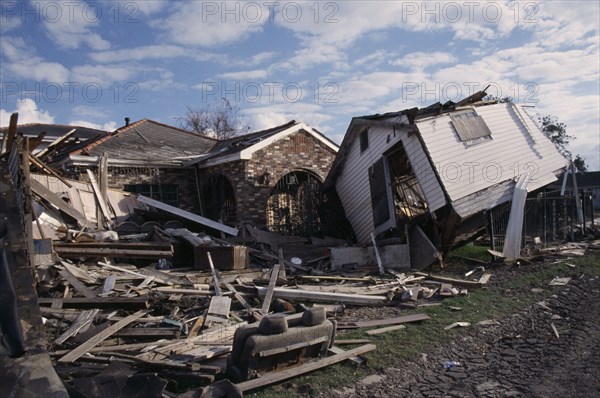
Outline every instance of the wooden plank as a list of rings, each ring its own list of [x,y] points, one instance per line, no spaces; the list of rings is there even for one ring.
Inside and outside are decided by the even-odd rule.
[[[5,148],[6,152],[10,152],[12,149],[13,143],[17,132],[18,116],[18,112],[14,112],[16,113],[12,113],[10,117],[8,130],[5,137],[2,138],[5,139],[6,144]]]
[[[319,360],[315,362],[311,362],[298,366],[293,367],[285,370],[269,373],[265,376],[236,384],[237,388],[244,392],[267,386],[282,381],[337,363],[358,355],[375,350],[376,346],[372,344],[367,344],[348,351]]]
[[[114,309],[118,308],[134,310],[132,309],[149,308],[149,299],[147,298],[103,297],[96,297],[94,298],[65,298],[61,299],[47,298],[38,298],[38,301],[41,306],[51,306],[58,305],[58,307],[52,307],[55,308],[83,308],[81,309],[102,308]]]
[[[79,315],[67,330],[60,335],[54,342],[54,344],[60,344],[64,343],[67,339],[76,334],[83,329],[91,324],[99,311],[99,309],[92,310],[88,310],[80,312]]]
[[[336,293],[322,292],[304,291],[296,289],[284,288],[276,288],[273,289],[273,297],[278,298],[296,300],[306,300],[318,302],[330,302],[351,304],[358,305],[382,305],[388,301],[387,297],[375,295],[364,295],[352,294]],[[263,287],[255,287],[256,290],[259,296],[265,296],[267,292],[267,288]]]
[[[280,264],[275,264],[272,270],[268,286],[265,294],[265,298],[261,309],[263,314],[267,314],[273,297],[273,293],[279,273]]]
[[[76,131],[76,129],[71,130],[65,134],[57,138],[52,142],[44,149],[37,154],[36,156],[41,159],[44,156],[51,151],[57,146],[71,137]]]
[[[455,285],[459,285],[473,287],[481,287],[481,283],[477,281],[471,281],[453,278],[434,275],[422,272],[415,272],[415,274],[420,276],[424,276],[428,279],[441,282],[448,283]]]
[[[423,314],[413,314],[405,316],[375,320],[368,321],[346,322],[337,322],[337,329],[350,329],[366,327],[384,326],[391,325],[395,325],[405,323],[421,321],[430,319],[429,315]]]
[[[213,278],[213,282],[215,293],[217,296],[221,296],[222,292],[220,286],[220,282],[209,251],[207,251],[207,255],[209,264]]]
[[[227,289],[231,292],[238,301],[249,313],[252,313],[254,310],[252,306],[250,306],[240,293],[229,283],[226,283],[225,285]]]
[[[108,203],[107,191],[108,183],[108,156],[105,152],[99,157],[98,170],[98,183],[100,196],[101,196],[105,203]],[[101,211],[97,211],[97,223],[98,229],[103,229],[104,220]],[[106,220],[106,222],[110,222],[110,220]]]
[[[384,274],[384,270],[380,255],[376,243],[375,238],[373,233],[371,233],[371,238],[373,246],[374,251],[376,256],[376,259],[379,271],[380,274]]]
[[[205,317],[203,316],[199,316],[194,323],[194,324],[190,330],[186,338],[187,340],[194,338],[198,333],[204,323],[205,319]]]
[[[223,296],[212,296],[206,318],[207,321],[220,322],[224,322],[228,320],[231,303],[231,298]]]
[[[111,229],[110,227],[112,216],[109,211],[107,204],[103,197],[99,186],[93,173],[90,169],[86,169],[89,178],[95,195],[101,210],[103,214],[106,219],[109,229]]]
[[[369,335],[376,335],[388,332],[393,331],[404,329],[405,329],[405,325],[395,325],[391,326],[369,330],[365,332]]]
[[[334,343],[337,345],[347,345],[364,344],[368,344],[372,342],[368,339],[339,339],[341,340],[336,339]]]
[[[41,169],[47,173],[57,178],[68,187],[71,188],[73,187],[71,183],[70,183],[50,167],[45,164],[41,161],[34,155],[30,153],[29,156],[30,161],[37,167]]]
[[[65,213],[77,220],[81,226],[85,226],[89,223],[86,217],[71,205],[63,200],[35,179],[31,179],[31,188],[34,193],[38,196],[47,201],[58,208]]]
[[[85,297],[90,298],[94,298],[97,296],[94,292],[78,279],[68,270],[64,269],[59,271],[59,274],[70,283],[72,287]]]
[[[149,312],[148,310],[141,310],[112,325],[76,348],[64,356],[58,359],[58,362],[66,363],[75,361],[83,355],[88,352],[88,350],[92,348],[115,333]]]
[[[180,209],[141,195],[137,195],[138,201],[156,208],[179,216],[200,224],[228,234],[236,237],[239,231],[236,229],[211,220]]]
[[[114,274],[110,274],[104,281],[102,288],[102,294],[107,294],[111,292],[114,288],[116,280],[116,275]]]
[[[359,366],[364,364],[366,363],[365,359],[362,358],[358,356],[354,356],[347,359]],[[347,351],[343,349],[334,345],[328,349],[328,352],[335,354],[342,354],[346,352]]]
[[[173,255],[173,251],[140,249],[122,249],[106,247],[82,247],[76,244],[55,244],[54,248],[57,253],[63,257],[71,258],[88,257],[112,257],[121,258],[144,259],[148,259],[171,258]]]

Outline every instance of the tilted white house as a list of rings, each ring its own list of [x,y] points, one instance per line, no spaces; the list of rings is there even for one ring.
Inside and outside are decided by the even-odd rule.
[[[458,236],[468,235],[483,228],[485,211],[511,199],[515,183],[519,176],[526,173],[530,174],[529,192],[554,182],[567,162],[521,106],[512,102],[480,101],[486,93],[480,92],[457,103],[435,104],[421,110],[416,108],[388,114],[357,117],[352,119],[325,184],[330,187],[335,187],[359,243],[369,242],[371,232],[382,237],[402,237],[405,231],[418,230],[418,234],[408,233],[412,237],[426,236],[432,245],[445,254]]]

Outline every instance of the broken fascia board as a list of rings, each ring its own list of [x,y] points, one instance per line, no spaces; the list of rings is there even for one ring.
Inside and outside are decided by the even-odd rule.
[[[109,158],[109,165],[126,167],[129,166],[163,167],[174,166],[183,166],[183,161],[179,160],[170,162],[166,161],[162,162],[150,161],[135,159],[119,159]],[[71,155],[60,163],[69,163],[73,166],[81,166],[96,167],[100,156]]]
[[[179,216],[211,228],[215,229],[233,236],[237,236],[239,230],[222,224],[175,207],[141,195],[137,195],[138,201],[159,209]]]
[[[198,168],[204,168],[220,164],[241,160],[248,160],[252,159],[252,155],[256,152],[289,135],[301,130],[304,130],[316,139],[337,153],[339,148],[338,146],[316,130],[304,123],[299,123],[262,140],[238,152],[222,157],[216,157],[203,163],[201,159],[185,164],[188,165],[198,163]]]

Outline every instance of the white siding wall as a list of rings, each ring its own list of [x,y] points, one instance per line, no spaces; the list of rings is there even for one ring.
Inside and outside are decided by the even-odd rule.
[[[369,131],[369,148],[361,154],[360,149],[360,141],[358,137],[354,140],[348,153],[340,174],[336,182],[336,189],[344,207],[348,219],[352,226],[357,238],[358,242],[369,242],[370,234],[374,229],[368,170],[383,154],[397,143],[402,140],[412,165],[418,177],[422,177],[424,181],[422,185],[431,212],[445,205],[444,194],[438,183],[423,151],[416,135],[408,137],[406,132],[396,131],[395,136],[392,129],[385,127],[371,127]]]
[[[508,180],[527,172],[534,172],[528,190],[534,190],[555,180],[553,172],[563,167],[566,161],[522,109],[523,120],[529,128],[528,132],[512,104],[506,103],[479,107],[475,110],[484,120],[492,132],[492,140],[466,148],[452,127],[449,114],[417,122],[417,125],[434,164],[452,201],[457,200],[503,181]],[[532,135],[537,143],[533,144]]]

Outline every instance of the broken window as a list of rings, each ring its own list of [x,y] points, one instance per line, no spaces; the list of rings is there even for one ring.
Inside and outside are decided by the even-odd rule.
[[[359,136],[360,143],[360,147],[361,153],[368,149],[369,145],[368,129],[366,129],[362,131]]]
[[[452,124],[462,142],[468,147],[486,141],[491,140],[491,132],[490,130],[481,116],[477,115],[474,109],[465,111],[457,112],[450,114]]]
[[[378,234],[388,229],[407,224],[422,214],[427,213],[427,205],[424,194],[411,165],[403,145],[399,142],[369,169],[369,177],[374,226],[375,233]]]
[[[201,186],[201,190],[203,210],[203,216],[215,221],[228,225],[235,225],[236,221],[235,200],[235,196],[233,188],[230,182],[223,174],[216,173],[210,175],[203,182]]]
[[[389,163],[391,185],[395,212],[398,222],[402,224],[408,223],[418,216],[427,212],[427,205],[423,191],[412,167],[402,142],[398,142],[386,156]]]
[[[123,187],[125,191],[143,195],[144,196],[154,199],[175,207],[179,207],[178,185],[174,184],[127,184]]]
[[[317,212],[322,200],[321,193],[322,184],[316,177],[306,171],[294,171],[283,176],[274,187],[267,201],[267,225],[270,231],[286,235],[310,236],[320,232],[320,220]]]

